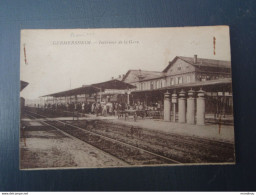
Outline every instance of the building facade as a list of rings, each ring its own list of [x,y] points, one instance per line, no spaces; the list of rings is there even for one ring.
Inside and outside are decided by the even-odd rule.
[[[129,83],[135,86],[137,91],[152,90],[159,89],[171,86],[186,84],[210,80],[215,80],[225,78],[231,78],[231,63],[227,61],[214,60],[198,58],[196,55],[193,57],[186,57],[178,56],[174,58],[162,72],[149,71],[133,70],[128,71],[123,80],[124,82]]]
[[[187,107],[188,106],[185,99],[192,98],[189,94],[193,94],[193,98],[197,98],[199,95],[204,97],[205,104],[203,113],[216,117],[220,114],[223,116],[228,115],[233,115],[233,104],[231,80],[231,62],[229,61],[214,60],[210,59],[198,58],[196,54],[194,57],[190,57],[176,56],[167,66],[162,72],[134,70],[129,70],[122,80],[137,87],[131,93],[130,104],[142,104],[151,109],[156,109],[161,111],[161,116],[163,117],[164,110],[165,94],[169,92],[171,114],[175,119],[175,113],[179,112],[180,106],[178,106],[178,100],[184,99],[185,103],[184,104],[185,112],[188,112]]]

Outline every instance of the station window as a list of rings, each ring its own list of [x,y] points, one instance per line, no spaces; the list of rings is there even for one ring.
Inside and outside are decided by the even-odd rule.
[[[183,83],[182,77],[178,77],[178,84],[182,84],[182,81]]]
[[[181,70],[181,67],[178,67],[177,70]]]
[[[178,77],[176,77],[175,80],[175,84],[178,84]]]
[[[190,83],[191,81],[191,80],[190,76],[187,76],[187,83]]]
[[[166,81],[166,86],[170,86],[170,78],[167,78]]]
[[[171,85],[174,85],[174,79],[172,77],[170,80]]]
[[[150,84],[150,89],[153,89],[154,87],[154,85],[152,81]]]
[[[166,82],[163,78],[162,83],[162,87],[165,87],[166,83]]]
[[[137,90],[141,89],[139,88],[139,84],[137,84]]]

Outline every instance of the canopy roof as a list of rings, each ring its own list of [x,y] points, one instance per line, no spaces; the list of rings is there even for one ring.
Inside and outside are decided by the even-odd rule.
[[[94,93],[99,91],[100,90],[96,88],[89,85],[90,86],[84,86],[77,88],[73,89],[60,92],[55,93],[42,96],[43,97],[49,96],[56,97],[60,97],[69,96],[83,94]]]
[[[167,87],[150,90],[136,91],[131,92],[134,93],[141,93],[162,91],[166,92],[167,90],[171,91],[176,90],[187,89],[191,89],[198,90],[202,88],[204,90],[209,90],[213,92],[225,90],[230,91],[232,91],[232,82],[231,78],[223,78],[225,79],[211,80],[204,81],[192,83],[187,83],[178,85],[168,86]]]
[[[91,86],[102,89],[102,90],[109,89],[116,89],[120,90],[129,89],[136,88],[136,87],[132,85],[116,79],[112,79],[114,80],[110,80],[105,82],[94,84],[91,85]]]
[[[120,90],[125,89],[136,88],[135,86],[128,84],[118,80],[114,79],[115,80],[112,80],[100,83],[89,85],[85,85],[81,87],[73,89],[60,92],[46,95],[41,97],[51,96],[54,97],[59,97],[76,95],[85,94],[89,94],[101,91],[103,91],[106,89],[116,89]]]

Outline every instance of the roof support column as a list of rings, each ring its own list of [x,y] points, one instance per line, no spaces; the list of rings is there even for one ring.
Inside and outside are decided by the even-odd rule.
[[[100,88],[100,104],[102,101],[102,88]]]
[[[176,122],[176,109],[177,99],[177,95],[175,91],[172,95],[173,110],[173,122]]]
[[[127,93],[127,105],[130,105],[130,90],[128,90]]]
[[[191,90],[188,91],[187,106],[187,123],[190,124],[195,124],[195,99],[194,97],[195,91],[191,89]]]
[[[171,121],[171,104],[170,97],[170,93],[167,91],[164,95],[164,121]]]
[[[179,114],[178,119],[179,123],[185,123],[186,119],[186,104],[185,97],[185,93],[183,90],[179,93],[178,106],[179,109],[178,114]]]
[[[205,125],[205,93],[201,88],[198,92],[197,105],[197,125]]]

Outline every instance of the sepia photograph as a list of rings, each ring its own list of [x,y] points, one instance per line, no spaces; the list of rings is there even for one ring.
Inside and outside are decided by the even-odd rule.
[[[20,56],[20,98],[19,165],[21,170],[42,169],[106,168],[155,166],[208,165],[216,164],[220,165],[235,164],[235,147],[231,58],[229,26],[201,26],[197,27],[133,28],[93,29],[21,29]]]

